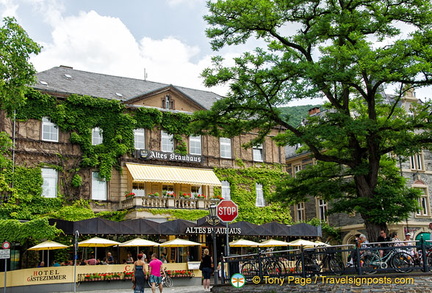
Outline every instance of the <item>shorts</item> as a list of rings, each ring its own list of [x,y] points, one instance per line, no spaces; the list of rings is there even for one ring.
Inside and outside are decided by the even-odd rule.
[[[206,279],[210,279],[211,275],[213,271],[213,269],[209,267],[204,267],[202,270],[203,278]]]
[[[162,278],[163,277],[159,276],[150,275],[150,283],[156,283],[156,285],[158,285],[162,283]]]

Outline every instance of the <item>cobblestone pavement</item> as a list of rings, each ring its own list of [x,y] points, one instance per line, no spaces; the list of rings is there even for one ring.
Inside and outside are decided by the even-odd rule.
[[[177,287],[165,288],[163,289],[163,293],[201,293],[205,292],[202,286],[179,286]],[[87,291],[80,291],[78,287],[77,292],[90,293],[97,293],[101,292],[108,293],[133,293],[133,289],[125,289],[107,290]],[[145,293],[150,293],[152,292],[150,288],[145,288]],[[156,290],[156,293],[159,293],[159,290]]]

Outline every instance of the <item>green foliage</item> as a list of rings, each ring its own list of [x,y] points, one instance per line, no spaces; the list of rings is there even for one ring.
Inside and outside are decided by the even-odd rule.
[[[17,118],[22,120],[33,119],[40,119],[45,116],[50,118],[62,131],[71,132],[70,141],[80,146],[83,153],[80,168],[98,168],[101,177],[110,180],[113,168],[120,168],[119,159],[124,155],[134,150],[133,139],[133,130],[137,128],[153,129],[159,127],[174,135],[176,142],[176,152],[183,154],[187,153],[187,146],[183,137],[191,134],[190,126],[191,116],[183,113],[162,112],[156,109],[141,108],[137,109],[126,109],[124,105],[118,101],[73,94],[65,99],[60,100],[34,90],[28,90],[26,104],[17,109]],[[92,145],[91,138],[91,132],[94,127],[99,127],[103,134],[103,143],[99,145]],[[82,184],[82,180],[78,174],[72,174],[70,184],[76,188]],[[66,173],[72,170],[61,170]]]
[[[341,234],[342,236],[340,229],[334,227],[330,225],[326,222],[321,222],[318,218],[314,218],[307,222],[307,223],[314,226],[322,226],[323,238],[326,243],[333,243],[340,244],[342,239],[341,238]]]
[[[3,20],[3,25],[0,29],[0,54],[1,58],[0,65],[0,109],[6,109],[10,115],[16,107],[20,105],[25,101],[24,94],[27,89],[27,85],[32,84],[35,80],[35,70],[32,64],[28,60],[32,54],[38,54],[42,48],[38,44],[31,40],[23,28],[17,23],[15,18],[6,16]]]
[[[285,121],[285,122],[290,124],[295,127],[296,127],[300,126],[302,121],[308,116],[308,110],[309,110],[316,107],[320,107],[320,105],[301,105],[303,106],[282,107],[279,108],[281,112],[281,116]]]
[[[303,145],[302,151],[308,151],[315,159],[325,163],[309,171],[310,176],[298,178],[312,184],[324,184],[320,187],[313,187],[290,180],[291,187],[282,187],[279,199],[285,201],[296,200],[298,193],[288,193],[303,186],[314,196],[321,196],[320,191],[335,190],[335,194],[332,198],[338,209],[344,208],[361,210],[369,234],[378,234],[369,229],[379,229],[388,222],[402,218],[406,215],[403,209],[412,211],[414,194],[400,184],[400,175],[389,175],[389,170],[382,158],[391,152],[405,156],[416,153],[423,148],[431,149],[432,143],[430,109],[432,102],[414,103],[405,108],[401,106],[405,95],[412,95],[412,91],[431,84],[432,52],[430,47],[432,16],[431,2],[427,0],[409,1],[402,5],[397,1],[310,1],[219,0],[208,2],[209,14],[205,18],[209,25],[207,32],[214,50],[219,50],[225,46],[241,44],[254,37],[262,40],[263,46],[234,59],[234,66],[226,67],[221,57],[213,57],[213,66],[202,72],[207,86],[229,83],[231,90],[227,97],[216,102],[211,111],[197,113],[195,126],[203,132],[214,134],[236,135],[258,127],[263,138],[273,127],[281,126],[287,130],[275,138],[280,145]],[[308,117],[304,126],[293,123],[293,114],[283,114],[280,107],[294,101],[319,97],[325,99],[321,114]],[[404,34],[396,24],[403,23],[413,28],[412,34]],[[387,85],[395,88],[394,96],[386,96],[382,91]],[[336,176],[335,170],[352,179],[350,184],[344,182],[342,177]],[[391,199],[387,200],[388,196],[402,200],[400,205]],[[284,29],[289,26],[299,28],[294,32]],[[386,203],[386,212],[381,213],[383,199]],[[387,180],[395,184],[393,188],[387,186]],[[334,180],[342,190],[336,190]],[[344,203],[349,199],[353,200],[350,205]],[[404,112],[410,107],[411,114]]]
[[[18,242],[25,243],[34,240],[39,241],[47,239],[53,239],[61,233],[61,230],[57,229],[56,227],[50,226],[47,218],[37,218],[23,223],[17,220],[0,220],[0,239],[6,240],[10,242]]]
[[[115,221],[119,222],[124,220],[128,212],[127,210],[123,211],[109,211],[101,212],[97,213],[97,217],[104,218],[108,220]]]
[[[228,181],[230,184],[231,198],[239,207],[239,215],[235,221],[247,221],[256,224],[261,224],[273,221],[277,221],[281,223],[288,224],[292,222],[289,209],[282,206],[279,202],[275,202],[271,200],[273,196],[276,183],[286,174],[280,167],[276,166],[273,168],[261,166],[263,167],[254,167],[238,169],[230,169],[216,168],[215,172],[219,179]],[[256,183],[262,183],[265,201],[269,204],[264,207],[255,207],[256,197]],[[215,192],[216,195],[220,194],[220,189],[216,189]]]
[[[88,202],[84,200],[77,200],[71,205],[63,206],[59,209],[54,211],[49,214],[50,218],[65,220],[70,221],[78,221],[93,218],[95,217],[95,214],[91,208]]]
[[[171,219],[182,219],[186,220],[195,221],[199,219],[208,215],[208,211],[206,210],[192,210],[172,209],[144,209],[144,211],[149,212],[155,215],[164,214],[166,214],[171,215]]]

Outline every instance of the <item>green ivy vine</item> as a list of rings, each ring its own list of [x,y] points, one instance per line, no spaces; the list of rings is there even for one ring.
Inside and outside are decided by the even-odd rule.
[[[277,202],[272,202],[263,207],[255,207],[256,198],[255,183],[262,184],[265,201],[268,200],[275,191],[276,182],[286,174],[279,165],[271,166],[262,164],[261,166],[236,169],[215,168],[215,172],[220,180],[228,181],[230,184],[231,199],[239,206],[239,215],[235,221],[247,221],[256,224],[261,224],[273,221],[277,221],[286,224],[291,224],[292,220],[289,208],[284,207]],[[222,194],[220,188],[215,188],[215,194],[218,195]],[[238,162],[238,165],[244,166],[243,162]]]
[[[133,130],[137,128],[153,129],[158,127],[173,135],[176,141],[176,153],[185,154],[187,150],[184,138],[190,134],[189,126],[191,119],[190,115],[183,113],[164,112],[151,108],[141,108],[135,109],[127,108],[120,101],[73,94],[64,99],[58,99],[35,90],[29,90],[26,104],[17,109],[16,117],[21,120],[49,118],[54,123],[63,131],[70,133],[70,142],[79,145],[82,151],[81,168],[98,168],[101,177],[110,180],[113,168],[120,170],[120,158],[134,150]],[[95,126],[101,128],[103,135],[103,143],[99,145],[92,145],[91,138],[92,130]],[[77,186],[81,183],[79,177],[73,175],[70,185]]]

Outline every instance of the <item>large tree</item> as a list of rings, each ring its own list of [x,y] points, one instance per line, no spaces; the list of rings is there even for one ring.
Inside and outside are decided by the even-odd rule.
[[[202,72],[207,86],[230,83],[230,91],[227,97],[217,102],[209,113],[199,112],[197,127],[216,135],[232,135],[258,128],[263,136],[275,127],[283,126],[283,133],[277,138],[281,144],[292,145],[301,144],[319,163],[281,189],[281,199],[287,202],[303,200],[307,193],[333,200],[335,211],[360,212],[369,234],[374,238],[378,229],[386,228],[386,223],[400,221],[416,208],[416,193],[406,187],[401,175],[394,170],[395,163],[390,154],[406,156],[430,147],[431,137],[430,103],[416,103],[407,111],[401,105],[405,95],[418,88],[432,84],[432,30],[432,11],[430,0],[368,0],[320,0],[221,0],[208,2],[209,14],[205,18],[209,25],[207,33],[214,51],[229,45],[239,45],[255,37],[262,46],[235,59],[235,66],[225,66],[222,57],[213,57],[213,66]],[[290,123],[290,118],[282,115],[278,108],[296,100],[321,97],[325,100],[325,113],[311,117],[302,127]],[[384,94],[386,88],[392,90],[391,96]],[[251,142],[249,146],[258,143],[259,139]]]
[[[10,113],[25,101],[24,95],[27,90],[27,86],[32,84],[35,80],[35,75],[36,71],[33,66],[29,61],[30,55],[40,53],[41,47],[31,39],[23,28],[17,23],[15,18],[9,17],[3,18],[3,25],[0,29],[0,109],[5,109]]]

